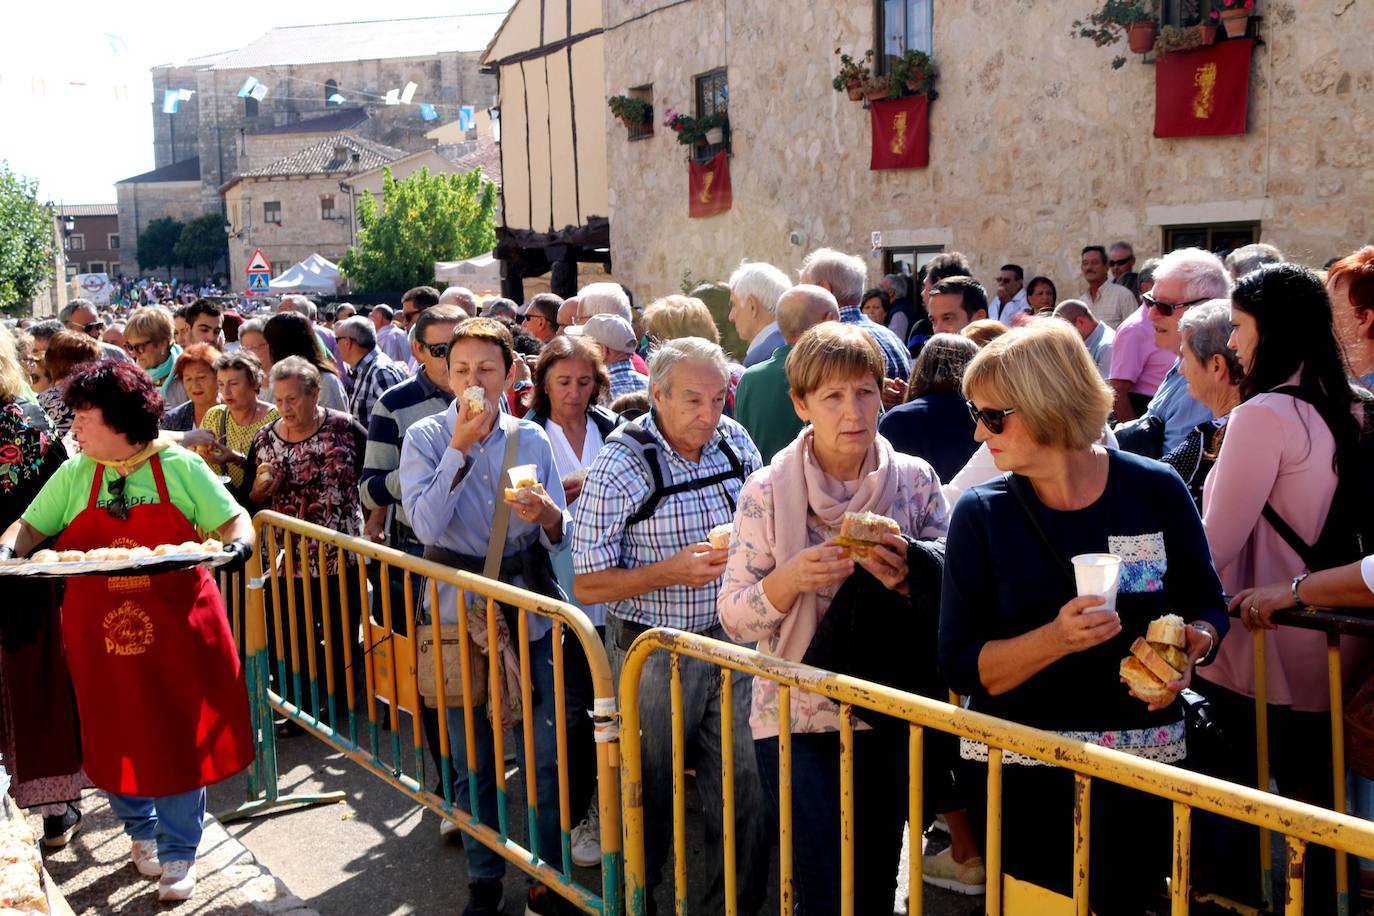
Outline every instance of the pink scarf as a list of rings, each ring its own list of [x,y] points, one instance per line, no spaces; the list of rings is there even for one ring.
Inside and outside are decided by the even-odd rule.
[[[825,473],[817,462],[813,452],[814,429],[807,427],[801,435],[773,458],[770,473],[774,520],[774,560],[778,567],[808,546],[808,516],[814,514],[822,527],[838,529],[845,513],[868,511],[888,515],[897,496],[898,478],[892,446],[881,436],[877,437],[865,460],[857,488],[852,496],[846,497],[844,484]],[[812,592],[799,595],[791,610],[779,625],[770,649],[776,656],[798,661],[802,658],[823,616],[818,595]]]

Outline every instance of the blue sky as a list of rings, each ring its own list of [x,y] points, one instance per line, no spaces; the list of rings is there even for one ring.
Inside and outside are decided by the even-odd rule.
[[[213,4],[198,0],[177,5],[149,0],[77,0],[54,7],[34,3],[10,4],[4,15],[9,40],[0,59],[0,113],[6,126],[0,139],[0,156],[17,172],[40,180],[40,197],[67,204],[113,202],[115,181],[153,168],[150,66],[240,47],[273,26],[378,19],[378,5],[372,0],[336,0],[326,5],[290,0],[259,4]],[[404,8],[405,17],[500,11],[510,4],[499,0],[412,0]]]

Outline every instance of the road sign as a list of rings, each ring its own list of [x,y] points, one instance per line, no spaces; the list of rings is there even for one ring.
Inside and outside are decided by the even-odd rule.
[[[255,251],[246,268],[246,272],[250,274],[257,272],[267,272],[270,276],[271,270],[271,266],[260,248]]]
[[[270,282],[270,273],[261,271],[248,272],[248,293],[253,294],[268,294],[270,291],[269,280]]]

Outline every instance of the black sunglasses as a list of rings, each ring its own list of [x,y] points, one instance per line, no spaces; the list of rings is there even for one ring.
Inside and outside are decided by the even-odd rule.
[[[1142,302],[1155,309],[1164,317],[1171,317],[1175,311],[1209,301],[1207,297],[1200,298],[1177,304],[1162,302],[1156,299],[1149,293],[1146,293],[1141,296]]]
[[[988,408],[979,409],[972,400],[967,400],[966,404],[975,423],[980,422],[994,435],[999,435],[1003,432],[1006,417],[1017,412],[1015,408],[996,409]]]
[[[127,478],[120,476],[107,484],[107,490],[111,498],[106,505],[106,510],[111,517],[121,521],[127,520],[129,513],[129,506],[126,498],[125,489]]]
[[[1128,265],[1135,258],[1131,257],[1120,259],[1113,259],[1108,261],[1109,266],[1115,267]]]
[[[447,342],[443,342],[432,344],[421,342],[418,344],[423,348],[428,351],[431,356],[435,358],[445,358],[449,351],[451,345]]]

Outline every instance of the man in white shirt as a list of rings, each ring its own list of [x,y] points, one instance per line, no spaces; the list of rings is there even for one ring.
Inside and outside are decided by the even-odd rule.
[[[1138,306],[1135,295],[1127,288],[1108,282],[1108,256],[1105,248],[1100,245],[1090,245],[1083,248],[1081,254],[1081,270],[1088,287],[1081,299],[1090,309],[1096,318],[1114,329],[1127,317],[1135,312]]]
[[[746,368],[770,358],[785,343],[776,320],[777,301],[791,285],[784,272],[768,263],[743,261],[732,274],[729,281],[731,307],[729,317],[741,339],[748,344],[743,363]]]
[[[1004,264],[999,270],[996,280],[996,296],[988,302],[988,317],[1010,327],[1015,316],[1029,309],[1024,286],[1024,269],[1018,264]]]
[[[1079,300],[1069,299],[1058,304],[1052,316],[1073,325],[1083,339],[1088,350],[1104,381],[1110,378],[1113,341],[1115,336],[1114,330],[1096,319],[1086,305]]]

